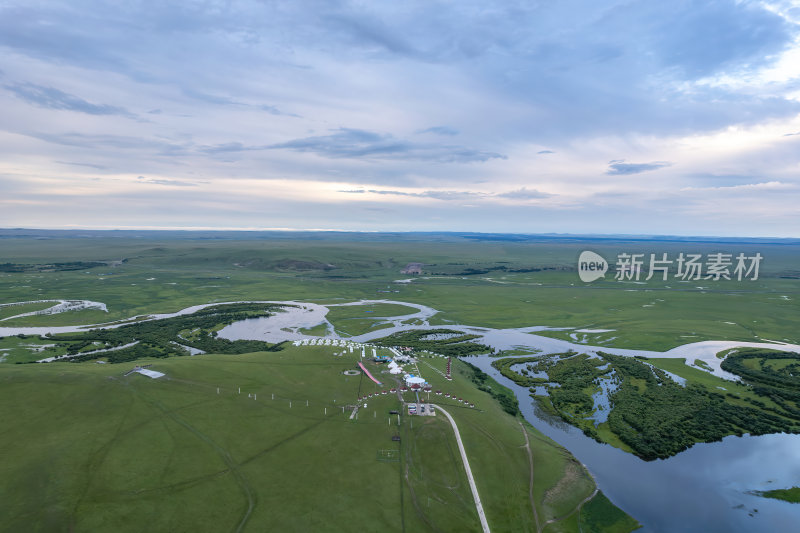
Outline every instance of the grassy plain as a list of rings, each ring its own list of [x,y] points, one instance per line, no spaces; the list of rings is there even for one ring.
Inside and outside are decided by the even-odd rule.
[[[145,530],[207,531],[374,531],[478,531],[477,516],[451,430],[442,417],[389,417],[388,410],[401,408],[396,394],[371,397],[353,420],[349,419],[355,398],[380,388],[363,378],[341,373],[355,364],[352,356],[335,357],[333,347],[291,347],[279,352],[152,359],[152,368],[167,374],[156,381],[138,374],[123,375],[129,364],[55,363],[44,365],[5,365],[0,373],[0,423],[5,429],[0,444],[0,499],[5,510],[0,517],[0,531],[138,531]],[[564,450],[526,424],[504,413],[488,393],[480,391],[469,381],[470,369],[457,361],[451,383],[424,364],[423,374],[437,387],[474,402],[476,410],[437,396],[457,420],[492,530],[499,531],[538,531],[528,494],[531,489],[540,522],[576,512],[595,487],[587,472]],[[523,433],[527,432],[534,464],[533,489]],[[571,522],[557,520],[549,530],[577,531]],[[445,361],[437,358],[425,361],[442,370]],[[373,367],[374,374],[388,382],[380,367]],[[401,434],[399,444],[390,438]]]
[[[11,429],[0,438],[2,478],[3,530],[142,530],[266,530],[475,530],[477,522],[450,432],[440,419],[402,418],[398,429],[384,414],[399,405],[396,398],[379,396],[353,421],[334,409],[359,393],[354,379],[339,374],[344,360],[331,358],[323,348],[289,349],[285,352],[159,359],[154,363],[171,379],[152,381],[138,375],[120,377],[120,365],[61,363],[46,365],[0,365],[1,424]],[[705,339],[800,341],[795,319],[800,309],[800,245],[796,242],[703,242],[446,235],[159,234],[28,235],[0,230],[3,261],[22,265],[103,261],[110,263],[74,272],[38,268],[0,273],[0,303],[48,299],[85,299],[106,303],[109,311],[87,310],[1,321],[0,326],[49,326],[100,323],[154,313],[173,312],[192,305],[243,300],[300,300],[335,303],[364,299],[388,299],[428,305],[440,311],[430,322],[491,327],[547,326],[613,330],[608,332],[553,331],[541,333],[606,346],[662,350]],[[454,382],[435,384],[477,403],[474,411],[452,405],[493,531],[629,531],[633,523],[599,494],[582,505],[595,489],[584,469],[565,450],[502,410],[496,401],[466,378],[471,371],[456,361]],[[580,283],[575,267],[579,252],[591,248],[613,262],[617,253],[760,253],[764,256],[759,281],[678,281],[616,282],[612,274],[588,286]],[[364,308],[333,308],[330,318],[342,332],[353,335],[375,328],[377,312],[364,313]],[[31,352],[32,339],[0,338],[0,361],[24,362],[55,354]],[[405,284],[400,270],[409,262],[423,262],[424,274]],[[533,459],[533,512],[528,494],[530,465],[523,435],[527,434]],[[684,366],[669,370],[699,381],[709,375]],[[400,463],[377,460],[396,445]],[[745,403],[745,395],[724,381],[724,386]],[[311,404],[302,414],[290,399]],[[440,379],[422,366],[428,381]],[[41,303],[14,308],[36,311]],[[443,371],[443,359],[429,361]],[[388,439],[400,433],[400,446]],[[12,316],[4,307],[0,319]]]
[[[418,312],[416,308],[401,305],[377,303],[357,306],[331,306],[326,317],[334,326],[339,335],[355,336],[389,326],[384,318],[406,315]]]
[[[18,315],[31,312],[40,311],[52,307],[56,302],[38,302],[36,303],[32,303],[17,305],[11,305],[3,307],[0,307],[0,323],[5,320]]]
[[[29,264],[64,261],[127,260],[118,266],[103,266],[82,271],[0,273],[0,293],[4,302],[52,298],[88,299],[107,303],[109,312],[90,310],[4,321],[2,326],[79,324],[121,319],[140,314],[175,311],[193,304],[248,299],[335,301],[384,298],[426,304],[440,310],[434,322],[494,327],[515,327],[535,325],[615,330],[608,333],[586,333],[586,341],[619,347],[664,350],[689,342],[711,339],[800,341],[793,319],[800,311],[800,276],[796,266],[800,248],[797,244],[741,243],[726,242],[706,243],[534,239],[515,241],[466,238],[452,235],[382,236],[331,236],[327,240],[294,238],[204,239],[185,237],[169,239],[150,234],[140,238],[2,239],[3,254],[8,262]],[[612,277],[584,286],[574,269],[579,251],[590,248],[613,260],[618,252],[710,253],[714,251],[760,253],[764,256],[759,281],[684,282],[651,280],[643,284],[616,282]],[[403,266],[412,261],[424,262],[424,275],[409,283],[395,283]],[[543,333],[569,338],[570,331]],[[355,331],[362,331],[367,323],[360,323]]]

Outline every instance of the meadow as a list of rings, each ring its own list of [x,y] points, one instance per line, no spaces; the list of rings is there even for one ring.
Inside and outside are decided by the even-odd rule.
[[[375,385],[341,373],[354,362],[332,355],[330,347],[284,347],[278,351],[174,357],[136,360],[167,374],[159,380],[124,373],[133,363],[59,362],[42,365],[17,364],[66,353],[70,346],[42,347],[49,340],[14,336],[0,339],[0,422],[8,429],[0,440],[2,531],[59,531],[119,530],[236,531],[378,530],[473,531],[479,525],[451,429],[440,417],[388,416],[401,403],[395,395],[377,395],[352,419],[341,409]],[[0,327],[100,324],[151,314],[174,312],[192,305],[250,300],[294,300],[329,304],[381,299],[428,305],[439,311],[430,321],[436,327],[451,324],[504,328],[540,325],[573,329],[540,333],[603,346],[663,350],[703,339],[798,341],[799,245],[796,241],[684,241],[438,234],[310,234],[35,232],[0,230],[0,304],[51,299],[90,300],[106,304],[108,312],[94,309],[12,318],[16,314],[43,309],[40,303],[0,308]],[[443,381],[444,358],[423,358],[419,370],[435,386],[475,403],[475,410],[437,396],[457,421],[493,531],[631,531],[637,524],[599,493],[585,469],[567,452],[515,415],[508,391],[455,358],[453,382]],[[618,253],[760,253],[765,257],[758,281],[614,281],[612,272],[603,280],[583,285],[575,271],[578,254],[587,248],[613,259]],[[332,308],[328,318],[342,334],[355,335],[381,327],[380,317],[412,309],[391,304]],[[711,388],[708,374],[671,360],[652,361]],[[729,402],[751,405],[753,392],[732,387]],[[212,327],[201,340],[184,324],[179,334],[213,347]],[[399,272],[410,262],[423,262],[423,274],[410,277]],[[311,328],[306,333],[324,335],[324,328]]]
[[[343,371],[354,367],[354,356],[335,356],[333,347],[288,347],[281,351],[233,355],[209,355],[140,361],[167,375],[158,379],[127,373],[131,364],[53,363],[42,365],[5,365],[0,373],[0,421],[6,429],[0,443],[1,531],[310,531],[405,531],[480,530],[451,427],[442,417],[389,416],[389,410],[402,410],[397,395],[376,395],[350,419],[356,398],[381,389],[361,376],[347,376]],[[601,497],[582,513],[583,501],[593,501],[594,483],[586,471],[567,452],[528,425],[504,412],[489,393],[478,390],[470,380],[472,369],[458,360],[450,383],[427,365],[442,369],[445,360],[434,357],[420,367],[433,386],[476,403],[472,410],[451,399],[436,398],[457,420],[489,521],[494,531],[578,531],[578,522],[612,516],[611,531],[630,531],[636,523]],[[524,442],[530,441],[530,459]],[[382,377],[380,366],[372,371]]]
[[[579,340],[614,347],[666,350],[685,343],[711,339],[800,341],[794,319],[800,311],[800,246],[795,242],[695,242],[552,239],[504,240],[476,239],[455,235],[333,235],[326,238],[289,236],[197,238],[192,233],[167,239],[156,232],[137,237],[13,238],[0,239],[4,260],[16,264],[40,265],[60,261],[109,262],[104,266],[77,271],[0,272],[2,303],[43,299],[85,299],[106,303],[109,311],[87,310],[48,316],[34,316],[2,321],[1,326],[36,326],[96,323],[156,312],[172,312],[194,304],[250,299],[315,301],[325,303],[381,298],[425,304],[440,311],[431,323],[498,327],[547,326],[614,330],[610,332],[583,334]],[[576,258],[582,249],[592,249],[611,259],[621,252],[710,253],[715,251],[761,253],[764,257],[758,281],[710,280],[691,282],[652,280],[640,283],[615,281],[611,272],[605,279],[584,285],[577,277]],[[348,333],[368,331],[372,326],[369,317],[341,317]],[[423,262],[423,274],[404,284],[396,281],[409,278],[399,273],[407,262]],[[570,338],[571,330],[542,334]]]

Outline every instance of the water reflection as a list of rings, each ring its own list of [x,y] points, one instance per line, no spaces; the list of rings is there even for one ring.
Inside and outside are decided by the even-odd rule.
[[[491,359],[485,356],[464,358],[516,392],[524,416],[535,427],[565,447],[583,463],[595,477],[600,488],[612,501],[641,522],[645,532],[787,532],[800,530],[800,505],[749,495],[747,491],[789,487],[800,484],[800,435],[777,434],[760,436],[726,437],[722,442],[699,444],[670,459],[647,462],[608,445],[598,443],[558,419],[550,419],[535,407],[527,388],[518,386],[501,375],[491,365]]]

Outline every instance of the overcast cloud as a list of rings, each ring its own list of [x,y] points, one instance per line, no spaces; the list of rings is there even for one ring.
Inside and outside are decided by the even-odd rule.
[[[629,233],[800,236],[800,172],[800,7],[794,1],[680,0],[656,3],[648,0],[534,2],[412,1],[399,3],[214,1],[202,2],[36,2],[8,0],[0,8],[0,227],[187,227]]]

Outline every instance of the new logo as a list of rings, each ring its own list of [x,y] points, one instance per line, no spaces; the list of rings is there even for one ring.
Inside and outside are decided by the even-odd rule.
[[[584,282],[588,283],[603,277],[608,270],[608,263],[603,257],[591,251],[583,251],[580,255],[578,261],[578,271],[580,279]]]

